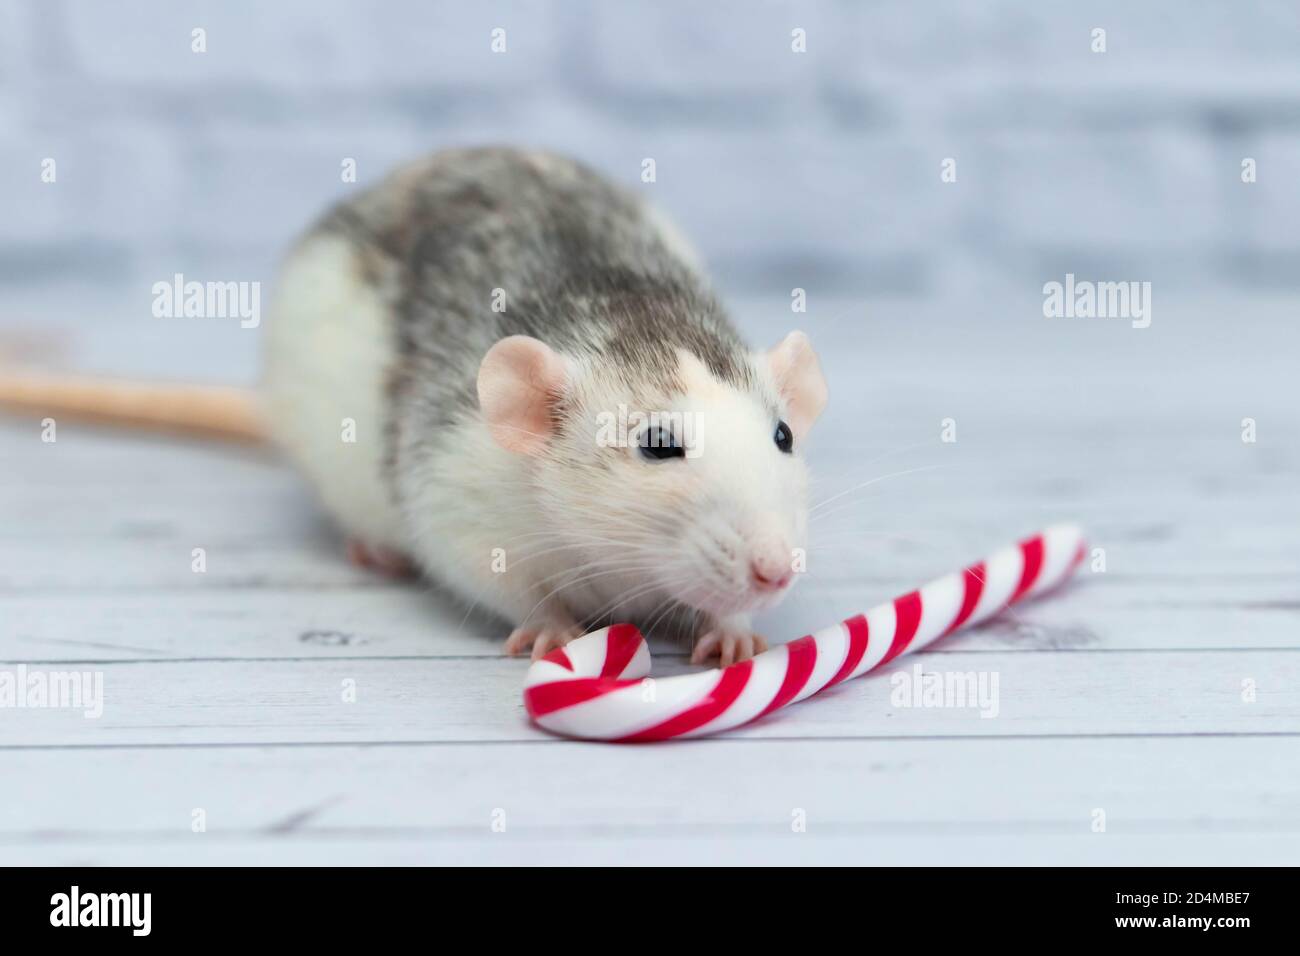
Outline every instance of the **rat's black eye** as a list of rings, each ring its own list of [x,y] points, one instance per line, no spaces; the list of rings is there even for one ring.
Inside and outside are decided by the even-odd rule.
[[[774,436],[774,441],[780,451],[788,454],[792,453],[793,445],[793,439],[791,431],[784,421],[779,421],[776,428]]]
[[[674,458],[684,457],[685,450],[669,429],[655,427],[647,429],[641,433],[638,443],[642,458],[653,462],[662,461]]]

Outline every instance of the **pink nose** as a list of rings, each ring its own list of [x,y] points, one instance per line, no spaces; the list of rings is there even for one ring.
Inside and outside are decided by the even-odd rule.
[[[793,577],[793,573],[789,566],[780,561],[766,557],[752,559],[750,566],[750,574],[753,585],[759,590],[768,591],[780,591],[789,585]]]

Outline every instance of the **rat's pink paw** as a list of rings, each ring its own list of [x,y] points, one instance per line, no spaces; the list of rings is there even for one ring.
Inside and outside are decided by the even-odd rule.
[[[504,648],[507,655],[514,656],[531,647],[533,660],[539,659],[552,650],[564,646],[582,633],[581,628],[576,625],[548,625],[540,627],[516,628],[505,642]]]
[[[768,646],[764,638],[751,632],[724,626],[720,626],[700,636],[691,657],[691,663],[702,664],[716,656],[721,667],[726,667],[733,663],[750,659],[756,655],[767,650]]]
[[[353,538],[347,541],[347,551],[349,559],[357,566],[392,577],[401,578],[413,577],[417,573],[414,564],[403,554],[386,548],[367,545],[358,539]]]

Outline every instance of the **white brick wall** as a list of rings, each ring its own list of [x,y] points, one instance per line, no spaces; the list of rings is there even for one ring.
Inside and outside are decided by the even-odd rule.
[[[338,181],[341,158],[357,158],[363,184],[403,158],[455,142],[522,142],[563,149],[652,194],[683,223],[728,287],[772,291],[798,284],[846,294],[958,291],[972,277],[1029,288],[1066,269],[1104,268],[1183,285],[1299,285],[1300,69],[1300,5],[1286,2],[1098,2],[907,3],[578,0],[571,2],[181,2],[177,0],[0,0],[0,286],[63,281],[110,282],[186,269],[265,277],[284,243],[328,201],[352,188]],[[941,184],[938,164],[949,155],[958,160],[958,183]],[[1259,182],[1240,183],[1241,156],[1259,160]],[[654,156],[660,181],[640,187],[639,163]],[[40,160],[58,160],[58,184],[40,183]],[[1108,53],[1090,53],[1090,30],[1107,29]],[[490,52],[490,30],[507,30],[508,54]],[[808,53],[790,52],[790,31],[808,30]],[[206,28],[208,52],[192,53],[190,30]]]

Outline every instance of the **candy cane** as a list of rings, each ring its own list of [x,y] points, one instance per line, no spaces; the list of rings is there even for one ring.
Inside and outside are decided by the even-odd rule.
[[[635,742],[707,735],[729,730],[884,665],[908,651],[920,649],[958,629],[979,623],[1013,604],[1051,588],[1068,578],[1086,552],[1079,527],[1059,524],[968,567],[838,624],[728,667],[656,680],[647,679],[652,662],[645,641],[635,626],[620,624],[585,635],[533,662],[527,674],[523,700],[531,719],[548,731],[575,738]]]

